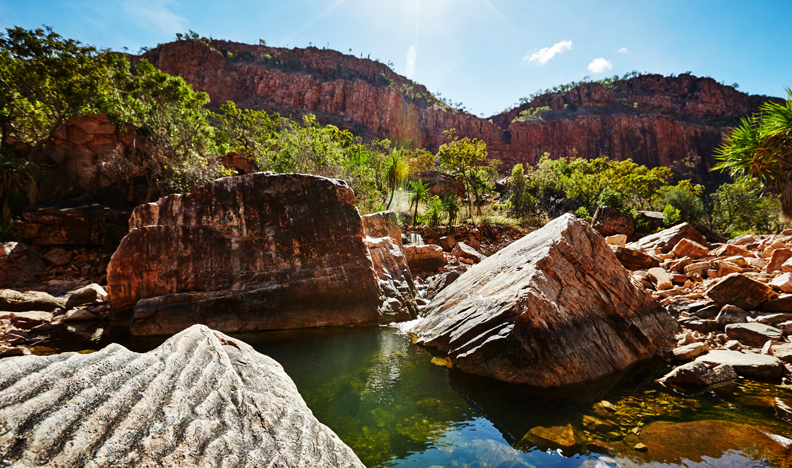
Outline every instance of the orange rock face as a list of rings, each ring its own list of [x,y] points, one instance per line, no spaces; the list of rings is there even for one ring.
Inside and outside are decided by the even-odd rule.
[[[354,131],[365,136],[380,136],[434,150],[445,141],[441,131],[456,128],[458,135],[479,138],[487,141],[490,157],[504,160],[504,170],[517,163],[534,163],[542,153],[548,152],[554,157],[577,155],[589,158],[604,155],[617,159],[631,158],[638,163],[649,166],[668,165],[691,154],[703,157],[698,170],[703,173],[712,165],[712,152],[739,117],[755,111],[767,97],[747,95],[708,78],[698,78],[688,74],[672,77],[646,75],[617,82],[617,89],[608,89],[597,83],[588,83],[566,92],[544,95],[509,112],[486,119],[440,105],[431,105],[426,98],[427,88],[411,82],[381,63],[312,47],[292,50],[214,40],[209,46],[196,41],[177,41],[148,52],[143,56],[163,71],[182,77],[196,89],[209,93],[214,107],[231,99],[241,107],[271,110],[290,115],[313,112],[322,120]],[[524,109],[544,106],[552,109],[539,120],[518,119]]]

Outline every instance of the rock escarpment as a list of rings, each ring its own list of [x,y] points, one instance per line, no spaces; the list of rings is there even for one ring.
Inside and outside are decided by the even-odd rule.
[[[0,360],[0,452],[5,462],[17,466],[134,466],[167,467],[217,466],[364,467],[356,456],[334,433],[315,418],[292,381],[277,362],[257,352],[247,344],[201,326],[194,326],[173,337],[151,352],[139,355],[115,343],[93,354],[66,353],[49,356],[28,356]]]
[[[373,323],[415,315],[409,301],[410,287],[402,288],[398,306],[381,286],[384,273],[377,275],[366,245],[363,223],[355,205],[352,190],[342,181],[307,175],[258,173],[218,180],[184,195],[173,195],[135,209],[130,220],[130,230],[108,265],[108,284],[115,324],[127,326],[137,335],[169,335],[198,322],[225,332]],[[378,251],[384,265],[387,251],[401,252],[387,237]],[[391,277],[409,284],[395,259]],[[131,322],[127,311],[135,308]],[[385,316],[377,311],[390,310]]]
[[[712,151],[721,144],[724,133],[744,115],[754,112],[768,97],[748,95],[710,79],[684,74],[674,77],[646,75],[618,81],[608,88],[598,83],[585,83],[566,92],[545,94],[509,111],[486,119],[439,104],[429,98],[426,88],[395,73],[384,64],[314,47],[287,49],[222,41],[179,41],[158,47],[143,56],[163,71],[182,77],[196,89],[208,93],[215,107],[230,99],[242,107],[277,111],[284,115],[312,112],[322,120],[367,136],[387,137],[394,141],[408,142],[435,151],[445,142],[442,131],[455,127],[459,136],[483,139],[487,144],[490,156],[505,161],[504,170],[517,163],[535,163],[545,151],[555,158],[576,155],[588,158],[606,155],[619,160],[628,158],[650,167],[669,165],[691,155],[699,155],[702,159],[695,171],[705,176],[712,165]],[[520,117],[521,112],[542,107],[551,109],[531,119]]]
[[[463,371],[504,381],[546,387],[589,381],[626,368],[633,363],[656,355],[670,345],[669,339],[677,328],[673,318],[644,290],[635,286],[603,238],[587,224],[570,215],[564,215],[476,265],[435,297],[426,308],[425,317],[413,330],[421,343],[449,356],[456,367]]]

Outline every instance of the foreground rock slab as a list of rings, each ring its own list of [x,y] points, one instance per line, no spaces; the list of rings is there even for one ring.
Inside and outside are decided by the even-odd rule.
[[[475,266],[438,294],[427,306],[424,319],[413,328],[418,342],[448,355],[456,366],[463,371],[504,381],[546,387],[589,381],[623,369],[637,361],[654,356],[669,346],[668,340],[677,328],[675,321],[646,291],[633,285],[628,275],[602,237],[587,224],[571,215],[564,215],[507,247]]]
[[[356,455],[329,429],[316,419],[281,366],[244,343],[202,326],[194,326],[172,337],[152,352],[138,354],[115,343],[94,354],[66,353],[44,357],[32,355],[0,360],[0,454],[14,466],[134,466],[167,467],[216,466],[363,467]]]
[[[367,236],[351,190],[343,181],[308,175],[259,173],[217,180],[185,195],[172,195],[136,208],[130,220],[130,231],[114,254],[108,267],[108,286],[115,325],[129,326],[134,335],[170,335],[199,322],[225,332],[241,332],[262,330],[387,322],[396,317],[409,318],[415,314],[412,278],[394,278],[408,270],[405,257],[390,261],[384,257],[395,251],[401,256],[400,234],[385,242],[376,242]],[[387,234],[389,224],[372,218],[372,228]],[[389,297],[388,292],[399,291],[399,297]]]
[[[782,361],[775,357],[747,352],[723,350],[715,350],[697,358],[695,362],[701,362],[713,366],[718,366],[725,364],[731,366],[740,376],[761,379],[772,379],[780,377],[784,371],[784,367]]]

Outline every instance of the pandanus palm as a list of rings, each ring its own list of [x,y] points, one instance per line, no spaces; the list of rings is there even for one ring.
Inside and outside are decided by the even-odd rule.
[[[402,182],[408,173],[409,167],[402,158],[399,152],[394,150],[391,155],[387,160],[387,164],[386,179],[388,187],[391,193],[386,209],[390,209],[391,203],[392,203],[396,187]]]
[[[429,196],[429,192],[428,185],[423,183],[420,179],[417,181],[411,181],[410,183],[411,203],[415,203],[415,207],[413,225],[417,225],[417,216],[418,206],[421,201],[426,201]]]
[[[787,100],[783,103],[768,101],[760,107],[760,113],[743,119],[739,125],[726,140],[725,144],[716,151],[716,158],[721,161],[713,168],[729,172],[733,177],[750,176],[758,177],[771,191],[780,196],[783,216],[792,220],[792,89],[787,89]]]

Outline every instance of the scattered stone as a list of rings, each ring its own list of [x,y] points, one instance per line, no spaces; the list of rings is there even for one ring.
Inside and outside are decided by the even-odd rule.
[[[222,460],[227,463],[261,466],[364,466],[348,446],[316,419],[281,366],[243,342],[201,326],[194,326],[172,337],[155,350],[140,355],[114,343],[92,354],[65,353],[48,356],[29,356],[0,360],[0,420],[4,422],[3,449],[5,461],[14,466],[29,465],[33,459],[36,465],[74,467],[96,464],[104,466],[192,466],[202,459]]]
[[[702,342],[697,342],[675,348],[673,351],[674,356],[677,360],[684,361],[690,360],[695,358],[710,351],[710,347],[706,343]]]
[[[698,357],[695,362],[700,362],[714,366],[718,366],[722,364],[728,364],[741,376],[760,379],[774,379],[780,377],[784,371],[783,362],[777,358],[754,353],[746,353],[738,351],[724,350],[714,350],[705,355]]]
[[[744,346],[737,340],[729,340],[724,344],[724,348],[728,350],[739,351],[739,350],[744,348]]]
[[[685,238],[683,238],[675,245],[672,251],[677,257],[688,257],[692,259],[702,258],[709,254],[709,249],[705,246],[695,241]]]
[[[445,264],[443,253],[443,249],[439,246],[430,244],[431,245],[409,245],[405,246],[405,253],[408,264],[412,272],[417,273],[426,273],[439,271]]]
[[[69,264],[72,260],[72,256],[70,252],[64,249],[60,248],[55,248],[48,251],[44,256],[44,260],[53,265],[57,266],[61,266]]]
[[[780,268],[782,272],[792,272],[792,258],[790,258],[783,263]]]
[[[567,213],[501,250],[466,273],[434,297],[425,310],[425,317],[413,329],[419,343],[449,355],[459,370],[504,381],[546,387],[589,381],[622,369],[637,361],[655,355],[668,347],[668,340],[677,331],[676,322],[645,290],[634,285],[602,237],[585,222]]]
[[[711,251],[711,255],[716,257],[731,256],[752,256],[752,254],[746,249],[740,246],[735,245],[731,244],[725,244]]]
[[[748,315],[747,312],[740,308],[732,305],[725,305],[720,311],[715,320],[719,328],[722,330],[728,325],[733,324],[746,323]]]
[[[772,298],[759,306],[759,310],[766,312],[792,312],[792,294],[783,294],[775,298]]]
[[[46,267],[34,249],[22,243],[16,242],[7,242],[0,244],[0,288],[8,287],[30,283],[36,279],[38,274]]]
[[[75,309],[67,312],[62,319],[63,322],[71,322],[90,321],[94,321],[99,320],[100,317],[96,314],[92,312],[85,309]]]
[[[606,206],[599,206],[595,212],[592,221],[592,227],[598,232],[605,237],[612,236],[619,234],[625,235],[625,237],[631,237],[634,233],[634,226],[631,218],[617,209]]]
[[[771,313],[759,315],[755,320],[756,322],[765,324],[770,325],[777,325],[777,324],[792,320],[792,313],[787,312],[785,313]]]
[[[453,248],[451,253],[455,256],[461,258],[471,259],[474,263],[478,263],[487,258],[486,256],[478,252],[474,249],[463,242],[458,242]]]
[[[24,329],[30,329],[49,322],[53,319],[52,313],[40,311],[28,311],[26,312],[0,312],[0,320],[7,319],[11,321],[17,328]]]
[[[701,319],[712,319],[717,317],[721,311],[722,307],[710,301],[707,305],[691,312],[691,315]]]
[[[607,236],[605,239],[607,244],[615,246],[624,247],[626,246],[627,236],[624,234],[615,234],[617,235]]]
[[[632,248],[641,249],[647,251],[651,251],[655,249],[659,249],[664,253],[668,253],[683,239],[689,239],[703,245],[707,243],[706,238],[688,223],[684,223],[645,237],[636,242],[629,245]]]
[[[786,335],[792,335],[792,321],[786,321],[788,322],[783,322],[776,325],[776,327],[780,329]]]
[[[35,291],[20,292],[7,289],[0,289],[0,311],[11,311],[15,312],[32,311],[45,311],[50,312],[64,307],[66,301],[62,298],[57,298],[45,292]]]
[[[455,240],[454,236],[445,236],[440,238],[439,238],[437,242],[445,252],[451,252],[456,244],[456,240]]]
[[[776,295],[769,286],[754,280],[740,273],[733,273],[723,278],[706,290],[706,294],[715,301],[722,304],[730,304],[748,310],[753,309]]]
[[[655,283],[657,291],[661,291],[671,289],[673,288],[672,280],[670,275],[662,268],[658,267],[654,268],[650,268],[648,271],[649,276]]]
[[[615,429],[615,425],[611,422],[588,415],[584,415],[582,421],[584,428],[587,430],[595,432],[607,432],[611,431]]]
[[[688,265],[684,267],[685,274],[689,277],[693,277],[693,275],[697,274],[701,275],[708,270],[709,270],[710,266],[708,262],[702,262],[698,263],[693,263]]]
[[[440,274],[428,278],[427,295],[430,299],[434,298],[437,294],[451,284],[460,277],[461,273],[458,271],[454,270],[452,271]]]
[[[646,452],[648,451],[648,447],[644,444],[642,443],[638,443],[633,447],[635,451]]]
[[[783,264],[792,257],[792,249],[786,248],[780,248],[773,251],[766,269],[767,273],[773,273],[777,271],[780,271]]]
[[[659,267],[659,261],[655,258],[641,251],[625,247],[617,247],[614,252],[618,260],[626,269],[634,271],[637,270],[647,270],[651,268]]]
[[[779,359],[788,363],[792,363],[792,343],[783,343],[771,347],[771,351],[772,355]]]
[[[726,325],[725,331],[729,338],[737,340],[745,344],[753,346],[762,346],[766,341],[771,340],[779,341],[782,336],[781,330],[771,326],[754,322],[749,323],[735,323]]]
[[[95,283],[91,283],[91,284],[75,290],[67,294],[67,299],[64,307],[67,309],[71,309],[83,305],[92,305],[101,303],[107,301],[108,295],[103,287]]]

